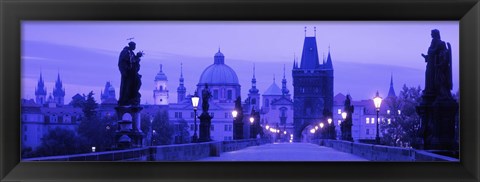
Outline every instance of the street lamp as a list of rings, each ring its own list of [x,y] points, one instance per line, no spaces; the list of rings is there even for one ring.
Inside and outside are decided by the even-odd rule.
[[[235,110],[233,110],[232,113],[233,119],[234,131],[233,133],[234,139],[239,139],[238,133],[237,129],[238,130],[236,119],[236,118],[238,114],[239,113]]]
[[[378,91],[377,90],[376,95],[373,99],[377,114],[376,131],[376,136],[375,141],[376,139],[376,144],[380,144],[379,129],[379,113],[382,100],[382,99],[379,95]]]
[[[343,120],[345,120],[347,116],[347,114],[348,113],[344,112],[340,115],[342,115]]]
[[[324,136],[324,130],[323,132],[324,123],[322,122],[319,124],[320,126],[321,131],[320,129],[320,135],[323,140]]]
[[[249,120],[251,124],[250,127],[250,138],[256,138],[256,135],[254,129],[254,124],[253,126],[254,122],[254,119],[255,121],[254,117],[250,117]]]
[[[328,138],[331,139],[333,138],[331,131],[332,130],[334,129],[334,125],[332,125],[333,120],[330,118],[328,118],[327,121],[329,125],[328,128]]]
[[[154,145],[153,144],[152,139],[153,141],[153,116],[150,116],[150,146]]]
[[[195,91],[195,93],[193,97],[191,98],[192,104],[194,111],[194,134],[192,140],[192,142],[196,143],[198,139],[197,132],[197,125],[196,121],[197,115],[197,110],[198,106],[199,98],[197,94],[197,91]]]

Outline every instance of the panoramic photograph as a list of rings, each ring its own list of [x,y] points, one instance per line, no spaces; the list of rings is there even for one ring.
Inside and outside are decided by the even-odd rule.
[[[205,162],[262,161],[344,161],[377,162],[395,161],[404,162],[459,162],[459,100],[459,21],[21,21],[21,161],[142,161],[149,162],[192,161]]]

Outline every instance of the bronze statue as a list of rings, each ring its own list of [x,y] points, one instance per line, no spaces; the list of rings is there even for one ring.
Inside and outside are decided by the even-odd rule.
[[[139,105],[140,103],[140,99],[141,95],[140,95],[139,91],[141,84],[141,76],[138,72],[140,68],[140,58],[145,54],[140,51],[135,54],[133,52],[136,48],[136,43],[131,41],[121,52],[119,57],[118,66],[121,74],[120,97],[119,95],[118,106]]]

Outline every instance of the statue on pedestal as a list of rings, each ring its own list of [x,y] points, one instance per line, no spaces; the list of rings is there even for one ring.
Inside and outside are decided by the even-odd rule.
[[[141,75],[139,74],[140,66],[140,58],[145,54],[141,51],[136,53],[132,52],[136,49],[136,43],[131,40],[128,44],[121,52],[119,56],[118,66],[121,74],[120,94],[117,107],[115,107],[117,115],[119,128],[117,129],[116,136],[117,148],[132,148],[141,147],[144,145],[143,140],[144,136],[140,126],[140,112],[143,108],[139,106],[141,94],[140,96],[139,90],[141,86]]]
[[[439,30],[435,29],[431,31],[432,42],[428,50],[428,55],[422,54],[422,56],[427,64],[425,76],[425,88],[422,94],[422,101],[416,109],[421,119],[421,125],[419,133],[423,142],[423,149],[430,150],[447,150],[451,151],[456,149],[459,144],[456,144],[454,139],[455,127],[455,117],[458,110],[458,104],[453,98],[451,93],[452,85],[452,65],[451,48],[450,44],[441,40]],[[422,146],[417,147],[422,149]]]
[[[212,96],[207,84],[205,84],[205,86],[203,90],[202,91],[202,109],[203,111],[199,118],[200,120],[200,124],[199,141],[202,142],[206,142],[211,141],[210,132],[211,123],[212,115],[211,117],[208,111],[209,109],[209,100]]]

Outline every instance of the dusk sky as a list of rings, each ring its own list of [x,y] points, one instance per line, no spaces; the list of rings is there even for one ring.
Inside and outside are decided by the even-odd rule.
[[[314,36],[314,27],[316,27],[316,37],[319,56],[328,54],[330,48],[334,70],[334,93],[350,93],[354,100],[369,99],[373,97],[377,89],[382,96],[387,96],[391,73],[393,74],[396,94],[400,92],[402,85],[424,87],[424,79],[425,63],[421,53],[426,54],[431,41],[430,33],[432,29],[440,30],[442,40],[451,44],[453,61],[453,93],[459,89],[459,21],[416,21],[408,22],[394,21],[390,22],[374,21],[348,21],[268,22],[180,21],[23,21],[22,26],[22,98],[35,98],[35,88],[41,71],[49,93],[52,92],[55,80],[59,72],[66,90],[65,103],[70,102],[72,96],[77,93],[87,93],[93,89],[98,102],[106,81],[112,81],[118,96],[120,81],[120,75],[117,65],[119,52],[127,45],[130,36],[137,44],[137,51],[143,50],[146,54],[142,59],[140,72],[143,84],[141,89],[142,103],[153,103],[153,80],[159,69],[159,64],[163,64],[164,71],[168,78],[169,102],[176,102],[176,90],[180,73],[180,63],[183,63],[185,83],[188,94],[193,92],[203,70],[213,63],[213,56],[220,48],[225,57],[225,63],[236,71],[241,85],[242,100],[245,99],[251,86],[252,66],[256,65],[257,86],[262,94],[272,84],[274,75],[276,84],[281,87],[284,64],[286,68],[286,75],[289,90],[293,93],[291,72],[294,56],[300,61],[305,33],[305,25],[307,29],[306,36]]]

